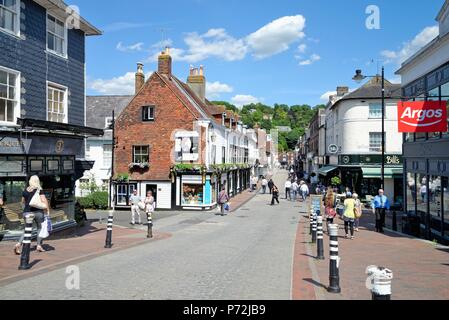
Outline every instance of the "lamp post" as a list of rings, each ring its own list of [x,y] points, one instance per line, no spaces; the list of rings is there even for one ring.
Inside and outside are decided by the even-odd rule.
[[[384,186],[385,178],[385,77],[384,66],[382,66],[381,83],[382,93],[381,91],[382,107],[382,144],[381,149],[382,153],[381,174],[381,189],[384,189],[385,185]],[[352,79],[358,83],[367,78],[378,78],[379,76],[380,75],[370,76],[365,76],[362,74],[362,70],[356,70],[356,75]]]

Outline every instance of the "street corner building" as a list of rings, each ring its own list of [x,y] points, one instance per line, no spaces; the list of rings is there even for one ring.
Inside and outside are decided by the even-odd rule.
[[[14,239],[20,236],[24,227],[21,198],[30,176],[38,174],[51,207],[51,218],[56,232],[75,225],[74,219],[75,181],[93,164],[84,160],[84,139],[88,136],[102,136],[103,130],[86,127],[85,120],[85,36],[101,35],[101,32],[79,16],[73,17],[71,11],[62,1],[26,0],[0,1],[0,195],[3,199],[4,204],[0,211],[0,239]]]
[[[428,125],[425,121],[436,121],[432,119],[423,119],[420,130],[404,133],[404,185],[406,221],[406,232],[430,240],[436,240],[445,244],[449,244],[449,132],[427,130]],[[436,19],[439,25],[439,35],[423,48],[403,63],[397,73],[402,79],[402,93],[405,103],[412,101],[437,101],[448,109],[449,103],[449,0],[446,0]]]
[[[130,207],[129,197],[135,189],[142,198],[151,190],[158,210],[209,210],[217,207],[217,198],[221,187],[225,187],[231,197],[240,193],[249,188],[250,176],[257,160],[253,151],[257,148],[254,130],[248,130],[241,122],[238,115],[222,106],[213,105],[205,98],[206,90],[206,82],[203,65],[199,68],[190,67],[190,72],[186,84],[172,74],[172,60],[168,47],[158,56],[158,70],[145,80],[142,64],[138,64],[135,86],[135,94],[127,105],[119,114],[114,124],[113,191],[111,195],[111,203],[118,208]]]

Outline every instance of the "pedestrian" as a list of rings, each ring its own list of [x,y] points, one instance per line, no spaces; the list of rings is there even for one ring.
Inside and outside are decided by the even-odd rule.
[[[386,210],[390,210],[390,204],[388,199],[384,194],[384,190],[380,189],[377,196],[373,199],[372,204],[373,213],[375,214],[376,220],[376,232],[383,233],[384,233],[383,228],[385,222],[385,218]]]
[[[250,185],[250,191],[248,192],[253,192],[254,179],[253,179],[254,177],[252,176],[251,175],[249,180],[251,181],[249,181]]]
[[[139,225],[142,225],[141,218],[141,214],[139,206],[139,204],[141,201],[141,197],[137,195],[137,190],[134,190],[132,195],[130,197],[129,201],[131,204],[131,225],[135,225],[135,214],[139,215],[138,216]]]
[[[290,180],[291,179],[287,179],[285,183],[285,199],[287,200],[289,196],[290,198],[291,201],[290,191],[292,184]]]
[[[421,186],[420,190],[421,198],[422,199],[422,203],[426,203],[427,187],[425,183]]]
[[[275,200],[278,204],[280,204],[279,199],[279,190],[275,184],[273,187],[272,198],[271,204],[272,206],[275,204]]]
[[[347,196],[344,202],[344,213],[343,215],[346,238],[349,239],[349,230],[351,235],[351,240],[355,239],[354,238],[354,233],[355,211],[355,200],[347,195]]]
[[[297,180],[293,181],[291,188],[291,193],[293,196],[293,201],[296,201],[299,187],[298,183],[295,181]]]
[[[264,176],[262,180],[262,184],[263,194],[267,193],[266,192],[266,189],[268,185],[268,181],[267,180]]]
[[[306,200],[308,195],[309,195],[309,189],[307,185],[303,180],[301,183],[300,189],[302,200],[303,201],[305,201]]]
[[[147,216],[147,218],[154,212],[155,208],[155,200],[153,196],[152,191],[148,191],[147,194],[147,195],[144,201],[145,205],[145,212]]]
[[[47,212],[47,217],[51,216],[50,215],[50,209],[49,204],[45,195],[41,187],[40,181],[38,176],[34,175],[29,180],[28,187],[23,191],[22,196],[22,203],[24,206],[23,213],[24,221],[30,214],[34,214],[34,222],[36,222],[37,228],[37,243],[36,250],[39,252],[45,252],[46,250],[42,248],[43,240],[40,236],[40,232],[45,219],[44,210]],[[40,194],[40,200],[46,207],[46,209],[42,209],[37,208],[30,206],[30,203],[36,193]],[[22,243],[24,239],[24,235],[23,233],[16,245],[15,244],[14,250],[15,254],[20,255]]]
[[[272,179],[270,179],[268,183],[268,187],[270,192],[271,195],[272,193],[272,189],[274,185],[274,183]]]
[[[331,187],[330,186],[326,194],[324,202],[325,208],[326,224],[327,230],[329,233],[329,225],[334,223],[334,219],[337,214],[336,210],[337,198]]]
[[[258,180],[259,180],[257,176],[254,176],[253,179],[253,186],[254,190],[253,188],[254,191],[257,190]]]
[[[346,187],[345,191],[346,197],[352,197],[352,193],[349,187]]]
[[[360,219],[362,215],[362,205],[357,193],[353,193],[352,196],[355,201],[355,212],[354,210],[355,215],[355,219],[354,228],[356,232],[359,232],[359,229]]]
[[[226,215],[225,214],[225,206],[228,202],[229,201],[229,197],[227,193],[224,184],[221,188],[221,190],[218,196],[218,202],[220,206],[220,211],[222,216]]]

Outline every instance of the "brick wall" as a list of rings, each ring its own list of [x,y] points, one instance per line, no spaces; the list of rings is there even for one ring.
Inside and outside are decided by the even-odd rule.
[[[115,151],[115,170],[116,174],[126,173],[129,172],[128,166],[132,161],[133,145],[150,145],[150,169],[142,171],[133,171],[130,175],[130,180],[150,180],[169,181],[169,171],[172,164],[171,154],[174,150],[174,142],[172,139],[172,133],[177,129],[192,131],[195,118],[181,102],[168,86],[167,86],[155,72],[146,83],[143,88],[118,117],[116,121],[116,135],[118,139],[118,145]],[[142,106],[146,105],[155,105],[155,122],[142,122]]]
[[[31,0],[22,0],[21,19],[21,39],[4,33],[0,31],[0,65],[21,72],[22,83],[21,108],[26,112],[25,117],[41,120],[46,120],[47,103],[46,98],[46,81],[54,82],[67,87],[69,91],[68,118],[70,124],[79,125],[84,125],[84,77],[85,43],[84,33],[79,30],[68,30],[68,59],[64,59],[46,52],[46,10]]]

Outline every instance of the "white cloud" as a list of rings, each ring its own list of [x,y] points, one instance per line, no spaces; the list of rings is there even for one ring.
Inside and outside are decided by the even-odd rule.
[[[254,57],[261,59],[280,53],[289,49],[289,46],[294,42],[304,38],[305,18],[301,15],[294,16],[286,16],[273,21],[251,34],[246,39],[248,46],[252,49]]]
[[[99,93],[107,95],[129,95],[134,94],[135,88],[135,72],[127,72],[125,75],[108,79],[95,79],[91,81],[88,81],[87,86],[90,89],[94,90]],[[150,75],[151,74],[146,74],[146,80]]]
[[[261,100],[251,95],[237,95],[232,98],[231,97],[231,102],[236,106],[240,108],[240,107],[253,103],[257,103]]]
[[[221,93],[229,93],[233,92],[234,89],[230,86],[226,84],[221,83],[217,81],[212,83],[208,82],[206,84],[206,95],[208,99],[214,99],[219,97]]]
[[[306,49],[307,51],[307,46],[306,44],[302,44],[298,46],[298,52],[301,53],[305,53]]]
[[[122,42],[119,42],[116,47],[116,49],[123,52],[127,52],[142,51],[144,43],[142,42],[126,46],[124,46]]]
[[[285,16],[273,21],[245,37],[240,38],[236,38],[228,34],[226,30],[222,28],[218,28],[210,29],[206,32],[202,34],[195,32],[186,33],[183,40],[186,45],[186,49],[173,47],[170,50],[173,60],[195,63],[213,57],[227,61],[236,61],[244,59],[248,53],[252,53],[255,58],[262,59],[282,52],[288,50],[291,44],[304,38],[305,18],[301,15],[294,16]],[[158,52],[153,52],[147,61],[157,61]],[[162,43],[156,43],[152,48],[160,48]],[[298,46],[298,50],[305,50],[306,45]],[[170,40],[168,44],[171,48],[173,42]]]
[[[398,64],[398,65],[402,63],[426,45],[436,37],[438,36],[439,32],[439,26],[431,26],[423,29],[413,40],[403,43],[402,47],[398,51],[386,50],[382,51],[381,54],[386,60],[385,63],[394,63]]]
[[[321,60],[321,58],[320,56],[316,54],[312,54],[309,59],[303,60],[299,62],[300,67],[301,66],[310,65],[317,61]]]
[[[335,95],[338,93],[335,91],[329,91],[325,93],[319,98],[322,100],[328,102],[330,97],[330,96]]]

